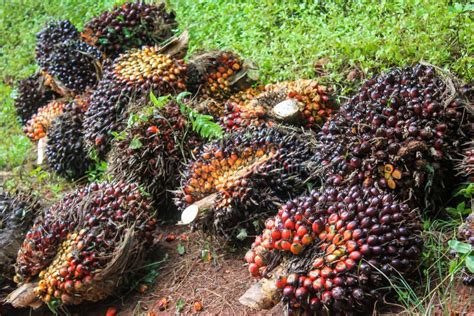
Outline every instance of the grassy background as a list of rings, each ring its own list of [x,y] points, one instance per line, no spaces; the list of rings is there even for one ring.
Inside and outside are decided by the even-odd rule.
[[[349,93],[354,84],[346,79],[349,72],[356,69],[366,75],[394,66],[403,66],[423,60],[448,69],[467,81],[473,80],[474,42],[472,12],[466,1],[401,0],[397,1],[352,1],[250,0],[246,1],[228,0],[168,0],[169,6],[176,10],[181,30],[188,29],[191,35],[190,52],[201,49],[222,48],[235,50],[254,62],[259,68],[258,73],[262,81],[266,82],[315,76],[314,63],[318,61],[324,65],[317,74],[324,76],[321,80],[331,82],[342,96]],[[79,28],[91,17],[123,0],[53,0],[47,1],[25,0],[4,0],[0,10],[0,101],[2,105],[0,116],[0,169],[10,169],[22,165],[31,148],[31,144],[22,134],[13,111],[11,96],[13,83],[37,70],[34,62],[35,33],[40,30],[46,21],[53,19],[69,19]]]
[[[472,81],[474,76],[474,24],[473,20],[474,8],[467,1],[425,0],[372,1],[368,0],[351,1],[347,0],[287,0],[283,1],[267,0],[167,0],[169,6],[176,10],[181,30],[188,29],[190,33],[190,52],[202,49],[232,49],[254,62],[258,67],[259,78],[264,82],[317,76],[323,81],[333,85],[340,96],[348,95],[363,77],[391,67],[409,65],[423,60],[447,69],[466,81]],[[24,164],[32,158],[32,145],[22,133],[15,114],[11,96],[14,82],[31,74],[37,69],[34,63],[35,35],[49,19],[70,19],[79,29],[90,17],[124,0],[51,0],[47,1],[27,0],[3,0],[0,11],[0,170],[19,172],[33,184],[54,193],[60,192],[66,184],[39,167],[24,171]],[[448,258],[449,249],[444,246],[447,238],[452,237],[456,221],[425,221],[426,246],[424,255],[426,267],[424,279],[426,283],[420,295],[415,293],[402,282],[398,288],[403,302],[412,307],[413,312],[425,312],[425,301],[429,302],[438,285],[432,286],[433,282],[450,278],[451,273],[457,271]],[[347,75],[358,73],[355,80],[350,80]],[[315,72],[315,63],[319,65]]]

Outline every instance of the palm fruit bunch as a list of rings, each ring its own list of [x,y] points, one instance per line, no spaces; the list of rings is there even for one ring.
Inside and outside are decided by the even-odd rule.
[[[95,149],[101,158],[108,152],[110,145],[110,133],[123,129],[123,120],[127,106],[131,101],[132,91],[132,87],[124,87],[116,82],[111,78],[113,74],[105,72],[103,79],[99,83],[89,98],[88,107],[86,111],[83,124],[84,128],[84,134],[86,145],[89,149]]]
[[[161,53],[162,48],[158,46],[147,46],[140,49],[133,49],[118,57],[114,62],[113,68],[114,78],[117,82],[147,91],[151,89],[158,95],[163,95],[171,93],[176,94],[185,90],[186,88],[185,82],[186,78],[186,66],[183,60],[174,58],[169,55]]]
[[[44,70],[68,89],[77,94],[93,88],[99,80],[101,75],[101,63],[102,55],[98,49],[83,42],[75,40],[69,40],[56,46],[46,59],[44,64],[41,65]]]
[[[45,105],[52,100],[59,97],[55,92],[45,85],[45,78],[40,73],[36,73],[24,79],[19,81],[17,88],[17,95],[14,104],[17,114],[19,117],[22,125],[25,125],[28,120],[37,112],[39,108]]]
[[[37,33],[36,38],[37,39],[36,46],[36,59],[40,66],[46,65],[47,63],[48,56],[53,53],[57,45],[69,40],[80,40],[80,33],[74,25],[68,20],[62,20],[60,21],[50,21],[41,31]]]
[[[31,195],[24,192],[16,192],[12,194],[1,191],[0,196],[0,301],[3,300],[4,291],[12,285],[14,274],[14,270],[13,266],[24,235],[29,228],[41,207],[39,201]]]
[[[49,129],[47,142],[45,151],[47,164],[58,174],[69,179],[78,179],[85,175],[91,163],[84,141],[84,135],[83,124],[85,108],[83,103],[82,105],[80,100],[76,100],[67,104],[64,109],[62,114],[57,117],[52,123]]]
[[[241,131],[225,135],[223,139],[204,145],[194,160],[189,163],[184,173],[181,189],[175,193],[175,202],[181,210],[191,206],[196,205],[206,210],[200,221],[207,231],[221,235],[229,239],[235,238],[240,229],[255,230],[253,222],[262,218],[267,212],[292,195],[301,193],[305,186],[304,182],[309,175],[309,168],[305,164],[312,154],[309,135],[299,134],[290,129],[276,126],[271,128],[250,127]],[[203,205],[204,200],[207,204]]]
[[[188,90],[194,94],[196,94],[202,99],[206,99],[211,98],[220,101],[228,99],[233,94],[250,86],[252,82],[247,75],[247,70],[242,59],[236,54],[230,51],[213,51],[191,56],[188,63],[188,79],[186,83]]]
[[[17,273],[16,281],[34,287],[34,292],[40,300],[46,303],[71,304],[78,304],[84,301],[98,301],[108,296],[124,281],[125,277],[140,259],[143,251],[152,241],[152,232],[155,228],[156,221],[153,217],[151,202],[142,195],[138,185],[121,182],[91,184],[65,196],[61,201],[48,209],[42,217],[38,218],[28,233],[18,254],[16,268]],[[14,307],[16,301],[12,297]]]
[[[150,194],[157,206],[172,206],[170,192],[179,186],[179,175],[184,163],[191,159],[193,150],[201,144],[201,138],[191,130],[187,119],[175,102],[170,102],[161,108],[155,108],[145,119],[140,115],[141,119],[125,129],[125,137],[117,139],[112,150],[109,167],[115,179],[123,179],[127,182],[138,182]]]
[[[276,216],[267,220],[262,235],[258,237],[245,257],[251,274],[257,277],[266,275],[275,263],[275,259],[284,254],[290,255],[283,262],[284,270],[276,277],[276,287],[282,291],[284,301],[293,309],[301,308],[314,312],[321,311],[325,307],[333,311],[363,310],[374,300],[380,297],[376,289],[386,285],[387,278],[413,272],[421,255],[421,223],[417,213],[412,211],[407,205],[396,201],[394,194],[386,193],[374,187],[357,185],[330,186],[322,190],[314,190],[308,195],[293,199],[280,208]]]
[[[36,55],[38,63],[43,71],[54,78],[57,86],[64,87],[63,90],[75,93],[80,93],[89,88],[93,88],[100,78],[102,53],[96,48],[80,40],[80,33],[68,20],[51,22],[42,30],[37,35]]]
[[[152,45],[159,44],[170,38],[173,34],[173,30],[177,28],[178,24],[175,19],[175,13],[172,11],[167,13],[164,2],[158,5],[152,4],[147,4],[141,1],[127,2],[110,10],[105,12],[86,23],[82,35],[88,43],[97,47],[108,56],[113,57],[132,48],[138,48],[144,45]]]
[[[313,80],[300,79],[300,80],[279,83],[265,86],[264,92],[250,99],[250,101],[237,103],[230,100],[226,105],[224,113],[221,119],[221,124],[229,130],[236,129],[250,125],[279,122],[300,126],[307,128],[319,128],[332,113],[334,107],[329,95],[329,89]]]
[[[45,137],[51,124],[55,118],[57,118],[63,111],[65,104],[62,100],[57,100],[51,102],[44,106],[39,109],[37,113],[33,115],[24,128],[25,134],[33,141],[37,141],[42,138]]]
[[[280,262],[284,273],[275,281],[289,307],[319,311],[325,308],[331,311],[367,310],[381,296],[390,278],[402,276],[408,279],[421,257],[421,223],[419,210],[443,205],[441,189],[446,187],[453,170],[452,160],[459,154],[469,132],[471,117],[463,117],[462,95],[458,95],[447,77],[439,76],[432,66],[418,65],[401,69],[394,69],[366,81],[357,93],[324,125],[319,133],[313,160],[317,168],[312,174],[314,179],[321,179],[314,185],[321,187],[309,195],[292,200],[278,210],[277,215],[268,219],[263,234],[257,237],[252,249],[246,256],[250,271],[254,276],[267,275]]]

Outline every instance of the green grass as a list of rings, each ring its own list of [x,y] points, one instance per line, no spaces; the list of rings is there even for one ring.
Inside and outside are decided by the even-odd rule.
[[[354,1],[344,0],[321,1],[297,0],[276,1],[268,0],[167,0],[168,4],[176,10],[181,30],[188,29],[190,33],[190,52],[206,49],[233,49],[257,65],[260,78],[264,83],[306,77],[319,77],[321,81],[334,85],[339,96],[347,96],[363,77],[391,67],[409,65],[423,60],[446,69],[468,82],[474,79],[474,37],[473,6],[468,6],[469,1],[423,0],[373,1],[365,0]],[[33,146],[23,134],[15,116],[11,95],[14,82],[29,75],[37,69],[34,62],[35,33],[40,30],[46,21],[53,19],[69,19],[80,28],[85,21],[102,10],[125,1],[103,0],[52,0],[48,1],[26,0],[3,1],[0,10],[0,170],[10,170],[38,186],[44,185],[56,195],[65,185],[55,177],[40,169],[23,170],[25,162],[31,160]],[[439,281],[450,281],[450,270],[446,236],[453,236],[455,221],[426,221],[424,265],[426,273],[423,277],[426,284],[415,292],[401,280],[397,292],[420,311],[430,310],[430,306],[421,308],[418,303],[425,303],[435,289],[439,296],[437,284],[450,285]],[[363,74],[352,81],[347,77],[354,69]],[[14,187],[17,180],[13,179],[6,184]],[[315,72],[315,63],[321,64]]]

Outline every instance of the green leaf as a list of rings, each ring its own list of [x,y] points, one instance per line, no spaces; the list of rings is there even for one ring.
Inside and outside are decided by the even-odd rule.
[[[236,237],[237,239],[242,240],[246,239],[248,236],[247,230],[245,228],[241,228],[237,236]]]
[[[154,107],[158,108],[158,109],[163,107],[169,102],[170,98],[170,96],[168,95],[157,98],[151,90],[150,92],[150,99]]]
[[[184,308],[185,307],[185,303],[184,299],[180,298],[176,303],[176,310],[177,312],[181,312]]]
[[[201,260],[205,262],[208,262],[209,260],[209,250],[207,249],[202,249],[201,252]]]
[[[467,254],[471,252],[472,250],[472,246],[469,244],[455,240],[450,240],[449,239],[448,244],[452,250],[456,251],[458,253],[463,254]]]
[[[466,266],[471,273],[474,273],[474,255],[471,255],[466,257],[465,262]]]
[[[142,147],[143,145],[139,139],[137,138],[133,138],[129,146],[130,149],[138,149]]]
[[[186,250],[185,249],[184,244],[183,246],[180,242],[177,246],[177,251],[179,255],[184,255]]]

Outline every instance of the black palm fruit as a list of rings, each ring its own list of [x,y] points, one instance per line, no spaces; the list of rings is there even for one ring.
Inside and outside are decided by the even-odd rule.
[[[48,138],[46,148],[46,158],[47,163],[56,173],[69,179],[77,179],[84,176],[91,163],[85,146],[83,124],[85,108],[77,102],[70,102],[64,109],[62,114],[53,121],[48,131]]]
[[[18,82],[17,93],[14,104],[21,123],[23,126],[38,110],[38,109],[44,106],[52,100],[60,96],[56,93],[45,84],[45,78],[40,73],[36,73]]]

